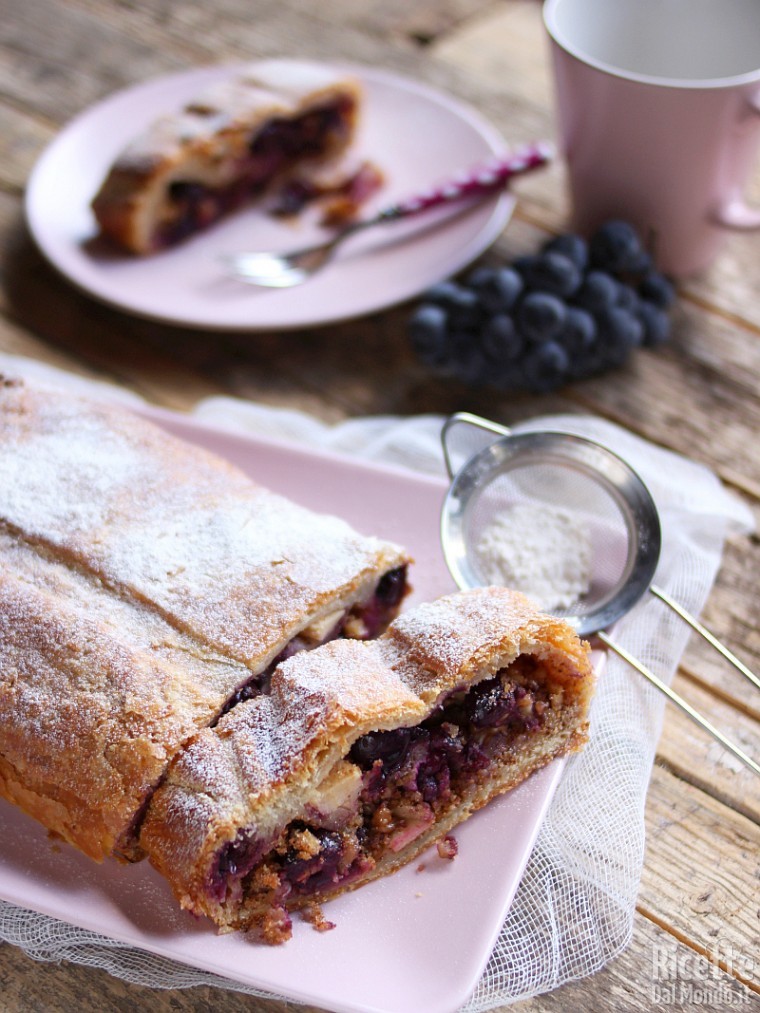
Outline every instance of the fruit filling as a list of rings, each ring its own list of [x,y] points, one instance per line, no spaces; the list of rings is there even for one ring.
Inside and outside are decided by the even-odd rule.
[[[325,794],[325,802],[287,825],[275,840],[263,841],[244,829],[218,852],[207,884],[208,894],[221,903],[248,898],[258,906],[266,897],[270,914],[263,928],[263,938],[276,943],[288,937],[291,928],[287,908],[289,901],[347,885],[372,870],[384,854],[398,853],[457,805],[495,760],[503,761],[520,737],[543,726],[548,712],[561,705],[561,688],[548,686],[539,660],[524,654],[508,667],[467,690],[454,691],[446,697],[426,720],[416,726],[369,733],[356,740]]]
[[[277,175],[309,158],[318,158],[342,143],[350,131],[354,113],[354,103],[345,99],[291,118],[275,118],[269,121],[253,136],[246,155],[236,168],[234,181],[222,186],[210,186],[198,181],[177,179],[169,188],[169,214],[154,239],[156,249],[166,248],[203,229],[264,191]]]
[[[401,566],[386,572],[380,579],[371,596],[365,601],[347,610],[328,616],[326,624],[312,627],[293,638],[270,664],[264,672],[255,676],[238,689],[226,702],[222,713],[226,713],[241,702],[266,691],[272,674],[279,664],[302,650],[308,650],[342,637],[361,640],[375,639],[382,633],[395,616],[399,606],[407,591],[407,566]]]
[[[379,168],[369,161],[364,161],[353,171],[330,181],[324,182],[310,175],[303,178],[295,177],[287,182],[276,196],[276,200],[271,210],[272,214],[279,217],[287,217],[299,214],[308,206],[318,202],[322,207],[320,222],[323,227],[338,228],[354,218],[363,204],[382,186],[384,178]]]

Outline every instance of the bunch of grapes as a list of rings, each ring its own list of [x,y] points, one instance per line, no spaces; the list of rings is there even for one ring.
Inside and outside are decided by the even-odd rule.
[[[674,298],[673,284],[655,269],[631,224],[612,220],[600,227],[588,241],[570,232],[549,240],[536,255],[523,257],[506,267],[477,267],[462,282],[444,281],[428,290],[407,324],[410,339],[418,359],[438,375],[455,377],[467,383],[505,390],[550,391],[569,381],[585,378],[622,365],[636,346],[656,347],[668,339],[670,330],[669,310]]]

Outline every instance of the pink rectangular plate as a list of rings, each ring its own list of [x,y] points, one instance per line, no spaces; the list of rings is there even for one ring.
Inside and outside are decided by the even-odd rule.
[[[150,951],[286,997],[338,1011],[369,1013],[449,1013],[465,1003],[483,970],[515,892],[564,764],[558,760],[456,830],[460,853],[454,861],[443,861],[434,850],[406,869],[326,905],[326,915],[337,928],[321,934],[296,918],[293,939],[281,948],[250,943],[242,934],[217,936],[212,926],[181,912],[163,880],[145,863],[126,867],[110,861],[99,867],[67,846],[54,845],[38,825],[5,802],[0,802],[3,832],[0,842],[0,898]],[[414,555],[412,604],[454,590],[439,545],[439,514],[446,487],[443,480],[297,448],[292,445],[230,434],[160,410],[144,413],[175,434],[224,455],[263,484],[315,510],[341,515],[363,532],[402,542]]]

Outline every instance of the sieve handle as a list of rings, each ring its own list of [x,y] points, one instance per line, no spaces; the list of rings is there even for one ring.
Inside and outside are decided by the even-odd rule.
[[[616,643],[604,632],[600,632],[596,635],[603,643],[633,667],[653,685],[697,724],[714,738],[725,748],[756,774],[760,775],[760,765],[733,743],[677,693],[637,659],[627,651]]]
[[[444,459],[449,478],[453,479],[456,472],[452,463],[448,441],[449,434],[454,427],[461,424],[469,425],[494,434],[498,436],[510,436],[511,430],[502,425],[468,412],[458,412],[448,417],[444,423],[441,433],[441,439]]]
[[[746,678],[757,688],[760,689],[760,678],[753,672],[693,616],[674,599],[662,589],[652,583],[649,589],[652,593],[667,605],[708,642]]]

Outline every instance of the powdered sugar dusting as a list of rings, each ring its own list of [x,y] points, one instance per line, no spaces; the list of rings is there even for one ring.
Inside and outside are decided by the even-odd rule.
[[[549,611],[572,608],[589,590],[591,581],[592,549],[590,532],[586,524],[568,511],[546,505],[521,503],[511,506],[495,516],[482,533],[474,549],[480,570],[486,582],[516,588],[535,600],[541,607]]]
[[[116,587],[157,606],[174,625],[239,660],[259,667],[313,618],[308,614],[342,595],[369,596],[379,571],[404,561],[399,547],[358,535],[342,519],[316,514],[251,483],[244,475],[213,456],[166,435],[126,413],[48,392],[36,395],[14,389],[3,391],[0,416],[0,519],[27,539],[41,541]]]
[[[116,579],[151,599],[200,636],[244,659],[254,658],[290,633],[320,599],[350,585],[363,571],[371,577],[382,554],[378,541],[359,537],[339,518],[317,515],[261,488],[234,499],[198,500],[190,510],[176,509],[170,498],[155,504],[141,528],[141,537],[136,540],[131,529],[111,528],[95,548],[91,557],[110,579]]]
[[[454,670],[463,665],[481,649],[501,643],[506,634],[522,628],[529,633],[538,619],[534,604],[518,592],[498,587],[473,589],[425,603],[416,609],[403,614],[396,619],[389,630],[389,636],[401,642],[406,650],[411,650],[416,658],[426,658],[447,670]]]
[[[50,428],[36,434],[26,433],[21,439],[5,432],[0,457],[0,514],[5,521],[34,537],[46,538],[53,529],[69,531],[69,537],[95,531],[105,523],[115,494],[122,488],[138,484],[145,478],[137,447],[120,438],[97,421],[84,415],[74,433],[65,420],[52,419],[53,424],[61,422],[60,428]]]
[[[78,602],[65,603],[36,588],[4,575],[0,577],[0,669],[5,677],[0,684],[0,725],[3,729],[2,748],[4,762],[23,773],[21,784],[26,791],[38,793],[47,812],[57,808],[56,829],[95,857],[102,857],[129,828],[138,809],[163,772],[168,760],[200,722],[209,720],[213,712],[200,687],[184,683],[160,658],[115,638],[108,627],[92,619]]]
[[[405,711],[411,716],[418,716],[420,703],[417,695],[404,684],[389,663],[385,640],[381,637],[379,641],[335,641],[307,654],[296,656],[282,665],[272,679],[271,690],[272,696],[290,716],[297,707],[303,712],[315,706],[324,710],[333,725],[356,723],[364,714],[371,713],[381,722],[385,713],[393,713],[396,719],[402,719]]]

